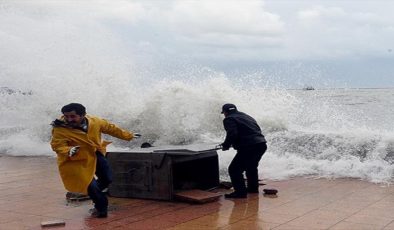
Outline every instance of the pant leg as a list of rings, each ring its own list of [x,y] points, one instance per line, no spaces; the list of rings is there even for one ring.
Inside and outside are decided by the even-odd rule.
[[[252,146],[251,147],[248,151],[248,157],[246,163],[246,173],[248,188],[248,190],[258,190],[258,168],[259,162],[261,159],[267,148],[267,147],[266,143],[259,143],[259,144]]]
[[[238,151],[237,153],[230,164],[228,170],[231,181],[235,192],[242,194],[246,194],[246,187],[244,178],[243,173],[245,171],[246,167],[246,163],[244,157],[242,153]]]
[[[97,182],[94,178],[90,184],[89,183],[88,190],[88,194],[89,196],[92,200],[94,204],[94,206],[98,212],[107,212],[108,204],[108,200],[106,194],[102,192],[100,187],[99,187]]]
[[[96,152],[97,159],[96,170],[97,181],[98,185],[101,189],[102,190],[108,187],[109,185],[112,181],[112,171],[106,158],[100,152]]]

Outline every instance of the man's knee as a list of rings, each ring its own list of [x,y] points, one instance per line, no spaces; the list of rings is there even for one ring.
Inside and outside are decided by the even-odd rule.
[[[228,171],[230,175],[236,174],[238,173],[242,173],[243,171],[239,166],[234,164],[230,164],[229,168],[228,166]]]
[[[101,190],[96,180],[94,178],[90,184],[89,183],[88,190],[88,194],[90,197],[94,196],[98,196],[98,193],[102,192],[101,191]]]

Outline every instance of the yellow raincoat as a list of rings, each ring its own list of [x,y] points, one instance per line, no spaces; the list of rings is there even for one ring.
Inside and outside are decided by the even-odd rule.
[[[106,146],[112,142],[101,141],[101,133],[107,134],[124,140],[130,140],[134,137],[132,133],[122,129],[111,123],[103,119],[97,117],[86,115],[88,122],[88,129],[87,133],[81,130],[62,126],[54,126],[52,132],[51,148],[57,153],[57,161],[61,178],[66,189],[71,192],[87,194],[87,189],[95,174],[96,164],[96,151],[99,151],[105,155],[106,153]],[[79,151],[72,157],[68,157],[69,149],[74,146],[80,146]]]

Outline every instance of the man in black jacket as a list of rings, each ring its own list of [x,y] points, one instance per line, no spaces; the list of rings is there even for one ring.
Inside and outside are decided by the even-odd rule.
[[[238,151],[229,166],[228,170],[234,190],[234,192],[224,196],[227,198],[246,198],[248,193],[258,193],[258,165],[260,160],[267,148],[265,137],[262,133],[260,128],[254,118],[242,112],[239,112],[234,104],[225,104],[222,108],[222,113],[225,117],[223,121],[224,128],[227,134],[225,140],[221,145],[223,151],[228,150],[231,146]],[[246,172],[247,182],[247,186],[246,188],[243,172]]]

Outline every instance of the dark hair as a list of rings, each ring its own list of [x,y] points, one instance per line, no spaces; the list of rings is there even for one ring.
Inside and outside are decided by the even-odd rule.
[[[86,109],[82,104],[76,103],[70,103],[70,104],[63,106],[61,110],[62,113],[75,111],[77,115],[84,116],[86,113]]]

